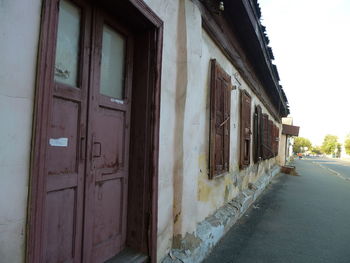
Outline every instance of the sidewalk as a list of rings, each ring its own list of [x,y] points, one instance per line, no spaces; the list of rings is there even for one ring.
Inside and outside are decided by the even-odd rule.
[[[350,183],[332,175],[327,171],[307,160],[296,160],[293,165],[297,167],[298,176],[291,176],[282,174],[276,177],[268,189],[257,202],[240,221],[237,225],[232,228],[204,262],[209,263],[237,263],[241,262],[248,263],[267,262],[286,263],[290,262],[297,263],[311,263],[315,262],[350,263]]]

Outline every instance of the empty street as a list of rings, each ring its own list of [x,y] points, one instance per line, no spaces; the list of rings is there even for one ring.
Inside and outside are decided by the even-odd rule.
[[[307,158],[294,161],[298,175],[296,176],[282,174],[276,177],[263,195],[234,228],[232,228],[214,250],[204,263],[212,263],[216,262],[225,263],[240,262],[244,263],[271,262],[282,262],[305,263],[320,262],[345,263],[350,262],[350,252],[349,248],[350,236],[350,181],[342,178],[349,178],[350,172],[350,164],[340,161],[335,161],[331,159],[315,158]]]

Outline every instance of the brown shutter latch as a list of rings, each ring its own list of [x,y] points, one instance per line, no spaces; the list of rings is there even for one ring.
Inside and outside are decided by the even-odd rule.
[[[220,127],[222,127],[230,118],[230,116],[226,118],[219,126]]]

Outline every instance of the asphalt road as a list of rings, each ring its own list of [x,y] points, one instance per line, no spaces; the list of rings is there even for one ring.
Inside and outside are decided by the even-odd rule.
[[[345,179],[350,180],[350,162],[340,160],[336,159],[320,158],[307,158],[304,160],[311,161],[319,165],[324,168],[328,169],[329,171],[334,173],[334,174],[344,178]]]
[[[209,263],[237,263],[242,262],[247,263],[272,262],[285,263],[312,263],[316,262],[339,263],[350,263],[350,181],[343,179],[326,168],[330,167],[349,176],[347,172],[350,167],[336,164],[327,160],[314,158],[318,160],[310,159],[296,160],[294,164],[299,175],[295,176],[280,174],[272,183],[257,202],[257,208],[251,208],[245,216],[232,228],[204,262]]]

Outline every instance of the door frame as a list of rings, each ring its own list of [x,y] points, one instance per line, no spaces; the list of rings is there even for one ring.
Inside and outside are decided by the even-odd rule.
[[[48,87],[53,77],[53,70],[47,70],[45,66],[55,58],[53,50],[55,43],[54,41],[56,32],[55,27],[50,24],[52,17],[57,15],[57,6],[53,5],[50,0],[42,0],[42,7],[38,53],[35,90],[31,156],[30,165],[30,173],[28,197],[27,219],[26,252],[25,262],[34,263],[42,263],[37,259],[42,259],[42,244],[44,201],[44,195],[45,179],[44,174],[45,170],[46,146],[48,138],[48,126],[50,115],[50,97],[52,92]],[[145,153],[151,158],[144,158],[148,160],[146,173],[150,184],[150,196],[151,202],[149,231],[149,255],[152,262],[156,262],[157,254],[157,236],[158,214],[158,178],[159,144],[160,106],[161,84],[162,51],[163,43],[163,22],[146,4],[143,0],[125,0],[138,10],[138,12],[152,24],[153,46],[152,50],[150,50],[152,59],[150,73],[150,98],[148,102],[150,125],[147,137],[149,149]]]

